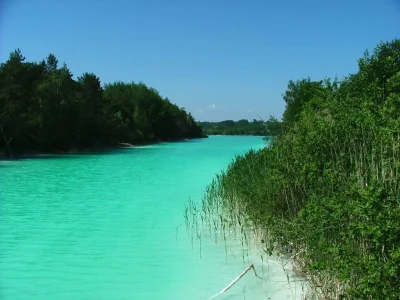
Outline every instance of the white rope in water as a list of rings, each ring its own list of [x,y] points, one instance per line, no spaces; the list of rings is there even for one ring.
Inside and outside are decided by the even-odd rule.
[[[251,269],[253,269],[255,276],[259,277],[258,276],[256,272],[253,264],[252,264],[248,267],[236,278],[227,286],[220,292],[217,294],[209,298],[208,300],[210,300],[219,296],[225,292],[230,288],[238,281]]]

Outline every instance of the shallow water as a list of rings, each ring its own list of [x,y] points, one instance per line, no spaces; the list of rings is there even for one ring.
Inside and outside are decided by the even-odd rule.
[[[207,299],[218,292],[244,270],[248,263],[243,261],[240,252],[229,255],[226,262],[225,246],[203,238],[200,249],[198,242],[192,245],[185,228],[183,213],[185,204],[190,199],[200,201],[206,186],[217,172],[226,167],[233,157],[250,149],[263,147],[264,143],[261,137],[234,137],[217,136],[206,139],[117,150],[106,153],[48,156],[40,158],[0,162],[0,299],[194,299]],[[278,265],[262,266],[258,255],[251,259],[267,281],[257,279],[250,273],[224,295],[216,299],[291,299],[293,294],[285,288],[286,277]]]

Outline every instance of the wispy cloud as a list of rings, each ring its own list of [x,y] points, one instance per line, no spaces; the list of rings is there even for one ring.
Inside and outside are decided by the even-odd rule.
[[[198,109],[197,112],[202,113],[204,112],[203,109]]]
[[[246,112],[248,113],[252,113],[253,111],[253,109],[247,109]]]
[[[207,107],[210,109],[216,109],[216,104],[214,103],[210,105]]]

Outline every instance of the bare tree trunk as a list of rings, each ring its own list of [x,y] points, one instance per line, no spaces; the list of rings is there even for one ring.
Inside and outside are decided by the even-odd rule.
[[[229,289],[238,281],[252,268],[255,275],[255,276],[259,277],[256,272],[253,264],[252,264],[248,267],[236,278],[227,286],[220,292],[217,294],[209,298],[208,300],[215,298],[224,293]]]
[[[3,157],[9,147],[9,153],[11,158],[13,157],[12,148],[11,150],[10,144],[12,140],[12,136],[8,141],[3,130],[3,128],[0,124],[0,128],[2,135],[3,139],[5,143],[5,148],[2,150],[1,155],[1,157],[2,155]]]

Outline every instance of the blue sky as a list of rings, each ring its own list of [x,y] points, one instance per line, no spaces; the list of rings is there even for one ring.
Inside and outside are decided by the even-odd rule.
[[[75,77],[85,72],[94,72],[104,83],[118,80],[127,81],[142,81],[158,90],[161,94],[189,111],[199,120],[250,119],[272,115],[280,117],[285,107],[282,96],[290,79],[298,79],[309,76],[315,80],[336,76],[340,78],[357,70],[357,61],[366,49],[372,49],[382,40],[386,41],[400,37],[400,0],[340,0],[336,1],[308,0],[297,1],[279,0],[143,0],[0,0],[0,61],[4,62],[11,51],[20,48],[28,60],[41,60],[51,53],[55,54],[60,62],[66,62]]]

